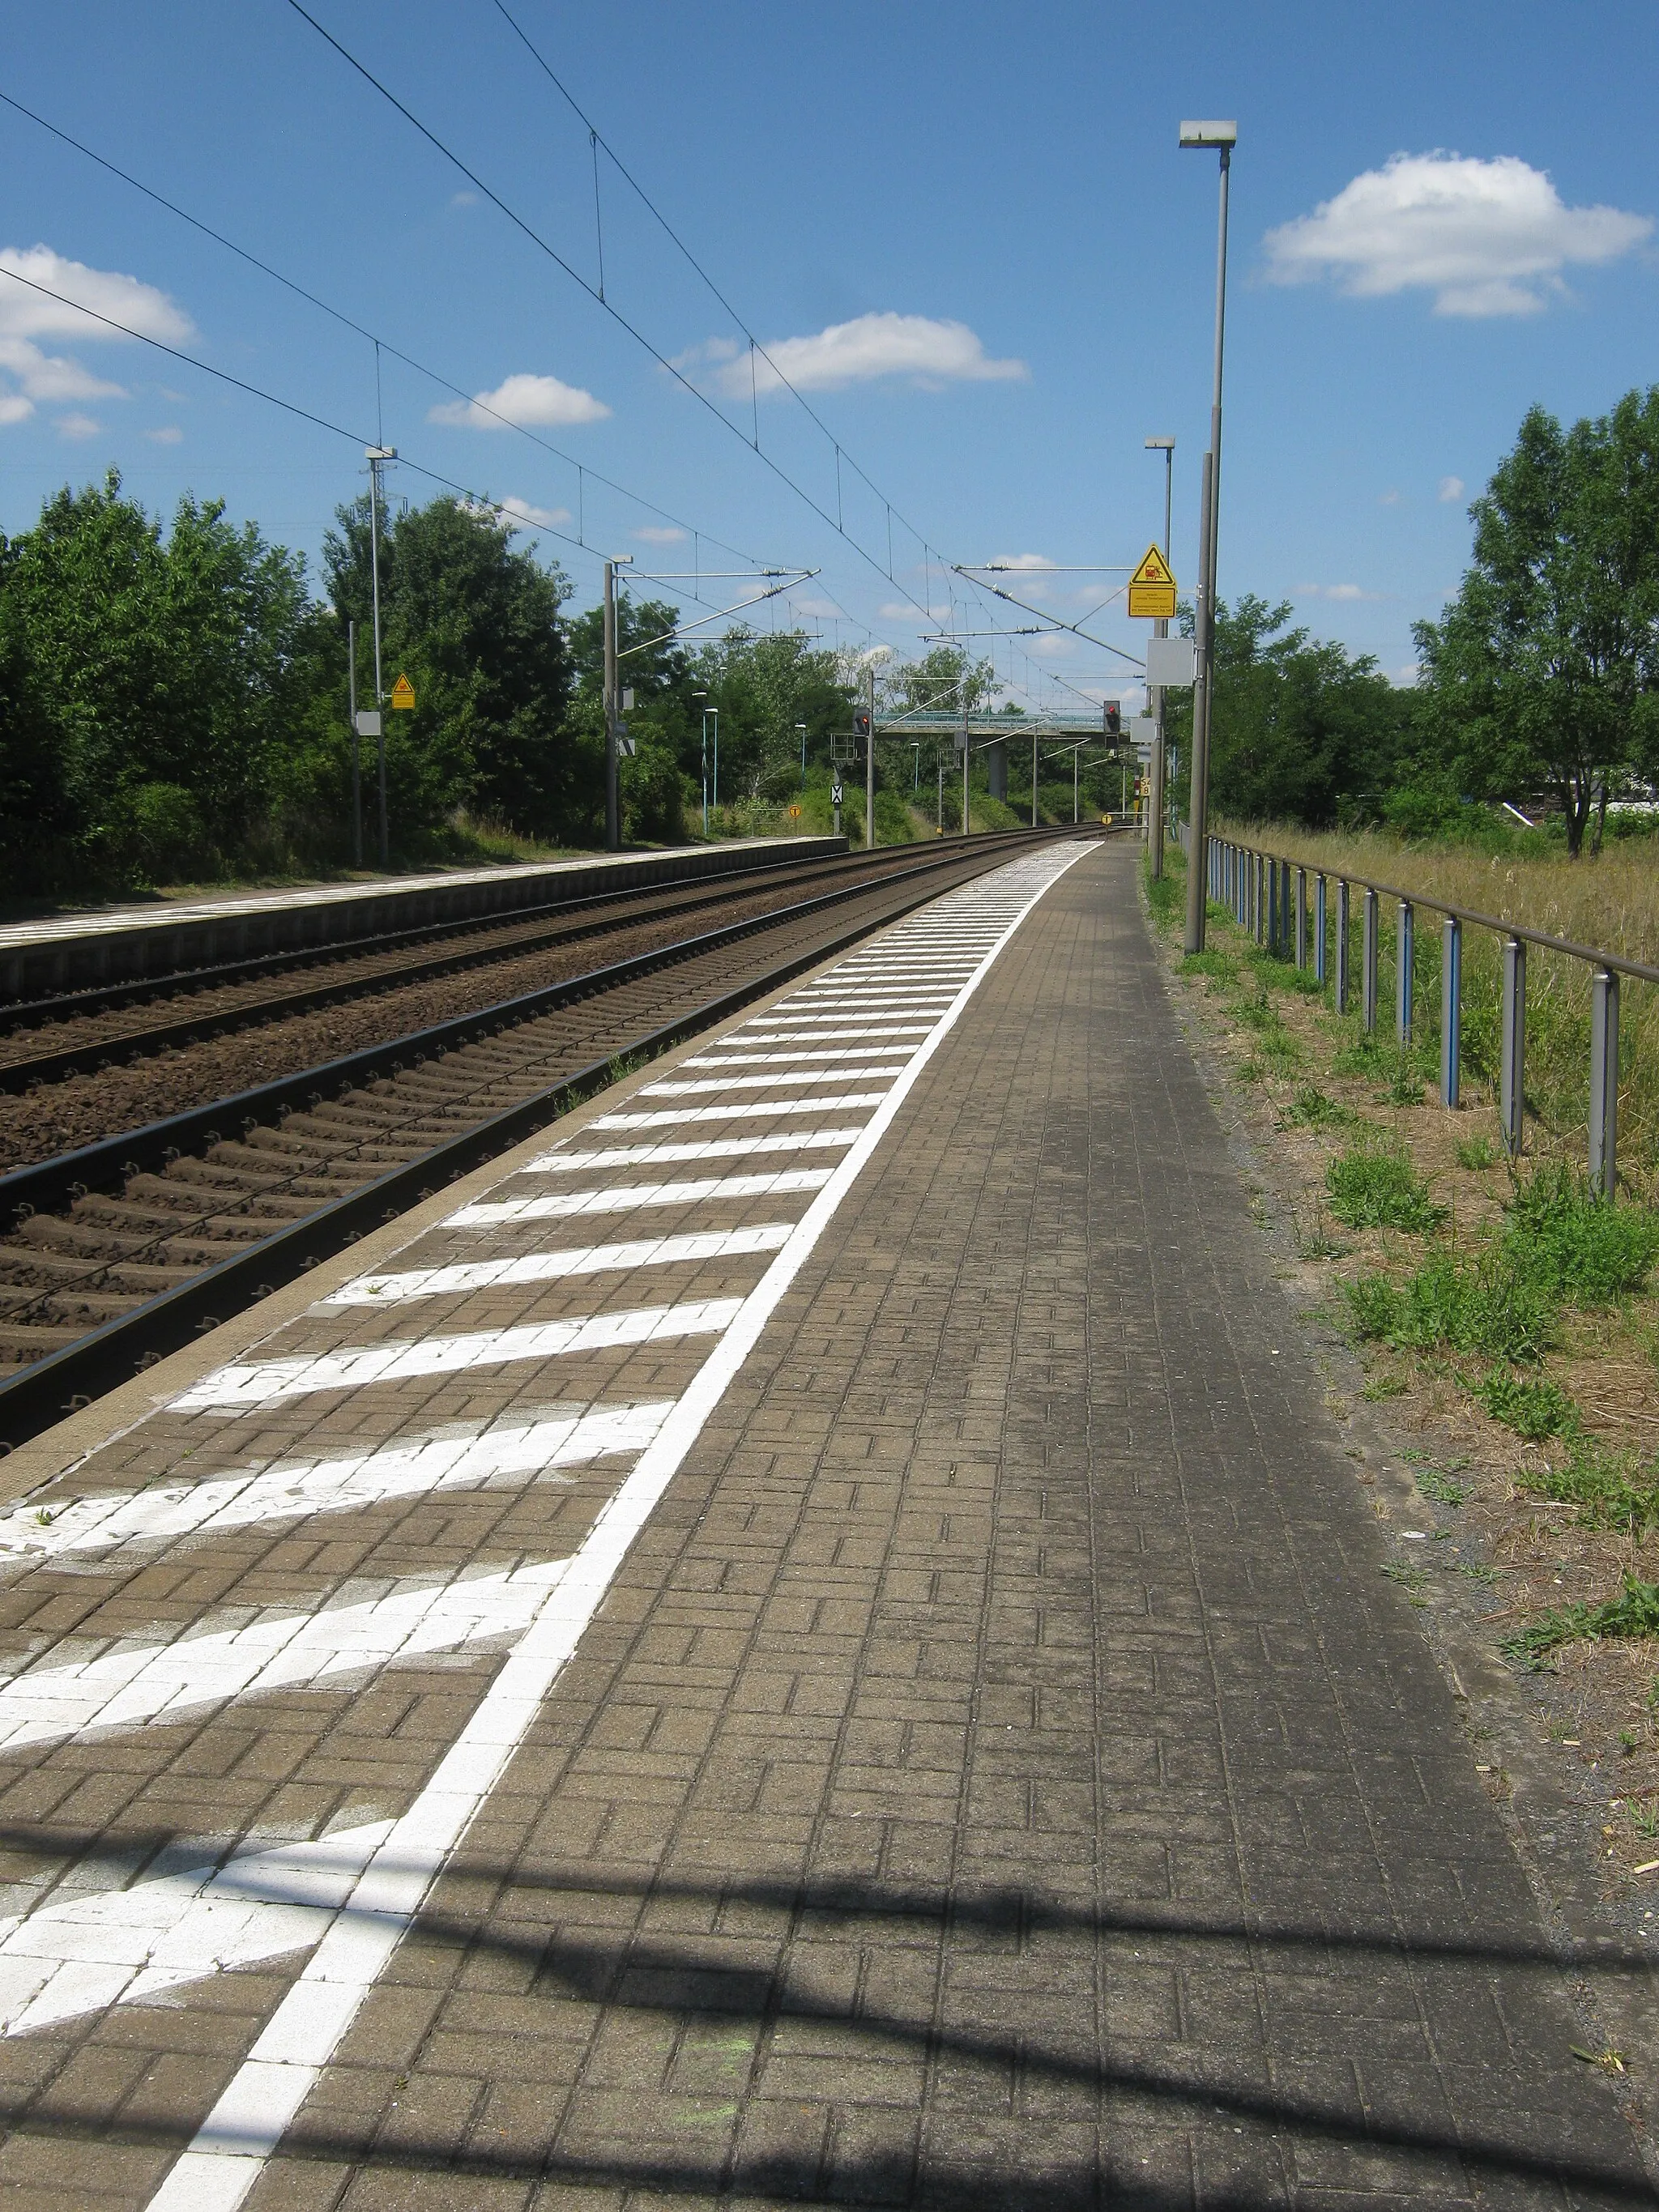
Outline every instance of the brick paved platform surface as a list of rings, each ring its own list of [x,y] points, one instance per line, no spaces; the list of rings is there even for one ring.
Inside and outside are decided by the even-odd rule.
[[[3,1519],[0,1719],[0,2207],[591,2212],[683,2206],[1603,2206],[1653,2201],[1608,2082],[1570,2052],[1584,2034],[1441,1681],[1328,1423],[1137,916],[1128,849],[1035,856],[937,904],[665,1071],[235,1360]]]

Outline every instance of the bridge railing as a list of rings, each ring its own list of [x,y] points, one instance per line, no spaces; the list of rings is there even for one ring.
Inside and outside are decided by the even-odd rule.
[[[1523,1146],[1528,950],[1534,946],[1583,964],[1590,973],[1590,1025],[1588,1168],[1592,1188],[1611,1200],[1616,1186],[1620,978],[1659,984],[1659,968],[1369,878],[1311,866],[1292,856],[1222,836],[1207,839],[1207,893],[1267,949],[1305,971],[1311,957],[1316,981],[1333,984],[1337,1013],[1352,1012],[1354,979],[1351,947],[1358,919],[1358,1009],[1364,1030],[1373,1034],[1377,1025],[1382,908],[1385,900],[1396,907],[1394,1019],[1396,1042],[1403,1051],[1413,1044],[1417,914],[1420,908],[1441,917],[1440,1100],[1450,1110],[1460,1104],[1463,1026],[1463,939],[1466,928],[1489,933],[1499,942],[1502,978],[1498,1105],[1502,1140],[1511,1158]]]

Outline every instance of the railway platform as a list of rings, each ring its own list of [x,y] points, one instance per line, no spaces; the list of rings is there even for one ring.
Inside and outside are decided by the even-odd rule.
[[[207,893],[192,899],[89,909],[0,926],[0,1003],[356,939],[391,932],[513,913],[546,903],[635,890],[645,885],[744,872],[787,859],[808,859],[846,851],[844,837],[733,839],[676,848],[308,886]]]
[[[1328,1419],[1164,988],[1136,904],[1132,845],[1068,842],[1033,850],[947,894],[666,1059],[11,1456],[0,1502],[0,2191],[16,2208],[599,2212],[720,2203],[1023,2208],[1630,2206],[1654,2198],[1611,2082],[1581,2063],[1572,1990]]]

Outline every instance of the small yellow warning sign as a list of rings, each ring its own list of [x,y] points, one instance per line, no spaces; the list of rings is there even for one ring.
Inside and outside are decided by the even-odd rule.
[[[394,683],[390,695],[392,706],[394,709],[412,710],[416,705],[416,694],[413,687],[405,675],[400,673]]]
[[[1174,619],[1176,611],[1176,581],[1161,550],[1155,544],[1149,546],[1129,580],[1127,612],[1133,618]]]

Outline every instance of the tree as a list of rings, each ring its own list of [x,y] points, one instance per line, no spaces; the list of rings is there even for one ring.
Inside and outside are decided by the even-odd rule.
[[[568,836],[586,830],[593,808],[592,763],[564,730],[572,666],[559,612],[568,587],[559,569],[542,566],[495,515],[447,494],[385,522],[380,551],[384,679],[388,691],[397,673],[407,673],[417,696],[415,710],[386,714],[387,756],[392,819],[400,830],[433,826],[458,807],[469,808],[534,836]],[[368,501],[367,496],[338,511],[338,526],[325,538],[325,559],[337,615],[358,622],[360,698],[371,676],[372,579]]]
[[[1473,562],[1440,623],[1418,625],[1427,750],[1466,794],[1495,799],[1549,793],[1564,810],[1569,854],[1578,854],[1598,799],[1604,811],[1607,787],[1638,769],[1652,771],[1659,744],[1659,387],[1626,394],[1608,416],[1578,421],[1569,432],[1540,406],[1528,411],[1516,443],[1470,510],[1475,526]]]
[[[1390,685],[1370,656],[1351,657],[1339,643],[1313,640],[1304,627],[1287,630],[1292,607],[1246,594],[1231,606],[1222,601],[1217,608],[1215,691],[1210,767],[1211,803],[1219,811],[1247,820],[1291,819],[1314,825],[1330,823],[1340,810],[1377,812],[1394,781],[1413,712],[1413,695]],[[1184,690],[1166,694],[1166,732],[1183,759],[1188,758],[1193,693]]]

